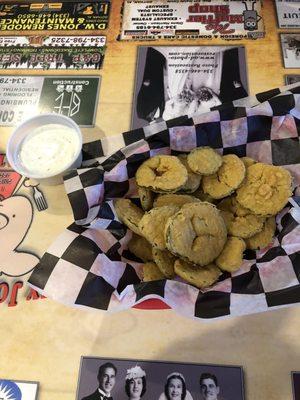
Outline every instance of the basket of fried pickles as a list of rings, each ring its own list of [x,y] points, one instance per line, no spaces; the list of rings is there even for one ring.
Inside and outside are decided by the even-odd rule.
[[[242,266],[245,249],[255,250],[264,249],[272,243],[276,227],[275,217],[287,203],[292,193],[292,177],[288,170],[281,167],[262,163],[248,157],[240,158],[232,153],[222,156],[210,147],[198,147],[188,153],[177,155],[156,155],[143,162],[137,170],[135,175],[141,208],[129,199],[119,199],[115,201],[115,209],[118,217],[133,233],[128,245],[130,252],[143,262],[143,282],[165,279],[180,279],[200,289],[204,289],[214,284],[224,272],[234,273]]]

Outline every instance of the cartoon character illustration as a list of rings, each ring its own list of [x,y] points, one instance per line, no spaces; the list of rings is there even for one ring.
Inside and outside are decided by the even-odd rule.
[[[28,188],[30,188],[31,187],[33,192],[32,195],[34,201],[38,211],[43,211],[47,209],[48,207],[48,205],[45,197],[43,193],[39,188],[38,190],[39,183],[30,182],[32,181],[28,178],[27,177],[24,181],[23,185]]]
[[[250,31],[258,30],[258,22],[262,19],[261,15],[260,17],[255,9],[254,11],[254,6],[256,2],[256,0],[252,2],[252,10],[248,10],[247,2],[245,1],[242,2],[244,3],[246,9],[243,13],[244,29]]]
[[[83,12],[82,14],[85,15],[92,15],[94,14],[93,9],[93,7],[92,6],[88,6]]]
[[[0,399],[3,400],[21,400],[22,398],[22,394],[20,389],[16,383],[12,381],[6,380],[0,380]]]
[[[76,13],[79,15],[93,15],[97,13],[97,9],[98,5],[95,3],[96,4],[90,3],[86,3],[79,3],[75,5],[75,15]]]
[[[33,209],[30,201],[25,196],[17,195],[0,201],[0,243],[5,243],[1,250],[0,263],[0,275],[3,274],[14,277],[25,275],[33,269],[37,265],[39,258],[35,255],[23,250],[17,250],[25,238],[31,225],[33,217]]]
[[[24,178],[18,173],[10,168],[7,164],[4,155],[0,155],[0,202],[6,198],[10,197],[14,194],[20,189],[22,185],[27,188],[32,188],[32,197],[38,211],[45,211],[48,207],[47,201],[42,191],[38,187],[39,183],[33,181],[28,178]]]
[[[3,5],[0,5],[0,16],[7,16],[14,15],[17,8],[17,5],[14,5],[7,4]]]

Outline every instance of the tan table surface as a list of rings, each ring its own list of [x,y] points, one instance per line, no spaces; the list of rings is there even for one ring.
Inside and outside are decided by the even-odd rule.
[[[35,380],[41,382],[39,400],[70,400],[75,398],[80,356],[85,355],[210,363],[243,365],[245,374],[246,400],[286,400],[292,398],[290,371],[300,369],[300,343],[299,339],[300,317],[300,308],[294,307],[261,314],[210,322],[187,320],[170,310],[156,311],[131,310],[117,314],[110,315],[100,312],[75,310],[46,299],[32,302],[19,301],[18,307],[8,308],[6,304],[0,304],[0,377],[23,380]],[[136,57],[138,43],[116,42],[120,20],[121,0],[113,0],[110,26],[107,32],[108,46],[103,69],[99,72],[83,70],[82,74],[101,74],[102,80],[96,125],[94,129],[84,129],[85,141],[118,134],[129,129]],[[254,41],[221,42],[217,40],[209,41],[196,40],[179,42],[183,44],[246,44],[250,90],[251,94],[284,85],[284,74],[300,72],[296,70],[284,70],[282,60],[273,0],[265,0],[263,13],[267,32],[265,39]],[[63,186],[42,188],[49,202],[49,210],[36,214],[24,247],[30,248],[31,243],[38,243],[40,256],[53,240],[72,220],[71,213]],[[0,152],[4,151],[11,128],[0,128]],[[32,71],[0,71],[0,74],[33,74]],[[46,71],[45,75],[62,74],[62,71]],[[68,75],[76,75],[76,71],[69,71]],[[155,44],[169,44],[162,41]]]

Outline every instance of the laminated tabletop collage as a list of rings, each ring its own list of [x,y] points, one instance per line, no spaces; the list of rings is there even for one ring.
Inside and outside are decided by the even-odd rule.
[[[300,400],[300,1],[173,0],[32,1],[4,0],[0,5],[0,399],[81,400],[140,400]],[[253,189],[251,177],[260,180],[260,186]]]

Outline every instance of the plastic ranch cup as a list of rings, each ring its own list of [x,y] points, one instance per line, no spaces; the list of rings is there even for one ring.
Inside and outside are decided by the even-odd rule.
[[[82,135],[79,127],[74,121],[67,117],[55,114],[42,114],[25,121],[14,130],[8,141],[6,154],[9,163],[14,170],[26,177],[34,179],[44,185],[57,185],[63,183],[63,176],[71,169],[77,168],[81,165],[82,159]]]

